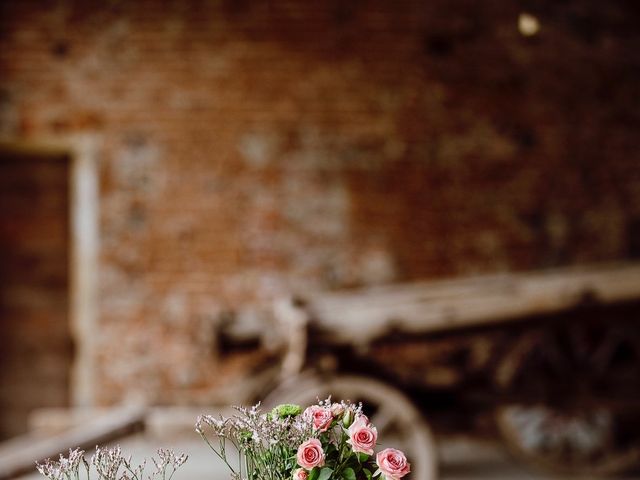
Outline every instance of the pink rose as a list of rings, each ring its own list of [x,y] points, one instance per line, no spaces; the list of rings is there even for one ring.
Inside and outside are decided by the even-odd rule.
[[[301,444],[298,449],[297,454],[297,463],[302,467],[308,470],[310,470],[315,467],[324,466],[325,457],[321,443],[318,439],[312,438]]]
[[[293,473],[293,480],[307,480],[308,476],[308,472],[302,468],[297,468]]]
[[[358,417],[348,429],[349,439],[347,443],[351,444],[353,452],[358,453],[364,453],[368,455],[373,455],[377,439],[377,429],[369,423],[367,418],[363,415]]]
[[[410,465],[407,461],[406,457],[403,452],[392,448],[387,448],[378,453],[376,457],[376,462],[380,471],[384,474],[387,480],[398,480],[410,472]]]
[[[330,408],[327,408],[316,405],[307,408],[303,414],[307,418],[312,420],[314,430],[316,430],[320,432],[324,432],[328,430],[333,420],[333,415]]]

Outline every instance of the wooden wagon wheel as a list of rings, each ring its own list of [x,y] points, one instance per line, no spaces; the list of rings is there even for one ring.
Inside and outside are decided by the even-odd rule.
[[[339,375],[328,378],[322,378],[308,374],[295,378],[276,389],[264,402],[268,407],[281,403],[296,403],[302,405],[311,405],[319,399],[324,399],[331,395],[335,401],[346,400],[363,403],[364,411],[378,430],[381,447],[392,447],[404,450],[411,464],[411,474],[408,478],[415,480],[435,480],[437,476],[437,453],[431,430],[418,410],[407,396],[392,386],[365,376]]]
[[[499,407],[496,411],[496,421],[498,429],[510,450],[523,460],[551,471],[568,475],[609,475],[629,469],[640,459],[640,441],[634,425],[629,420],[637,417],[637,412],[617,409],[613,404],[596,399],[596,394],[607,395],[618,385],[631,382],[638,378],[640,363],[640,338],[627,330],[605,325],[574,324],[525,334],[504,358],[496,373],[496,381],[503,390],[519,396],[537,399],[529,402],[516,402]]]

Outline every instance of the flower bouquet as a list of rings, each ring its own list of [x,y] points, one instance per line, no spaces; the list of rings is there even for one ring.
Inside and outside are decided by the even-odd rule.
[[[333,403],[328,399],[303,410],[297,405],[281,405],[266,413],[261,413],[258,406],[249,409],[237,407],[238,415],[227,418],[206,415],[198,418],[196,430],[215,453],[229,467],[233,480],[370,480],[376,476],[381,480],[398,480],[410,472],[410,465],[402,452],[393,448],[386,448],[374,454],[378,436],[376,428],[362,412],[362,405],[355,405],[347,402]],[[239,458],[231,460],[227,450],[231,444]],[[217,440],[217,445],[209,437],[210,431]]]
[[[392,448],[386,448],[374,454],[378,436],[376,428],[362,412],[362,406],[347,402],[333,403],[328,399],[303,410],[297,405],[281,405],[266,413],[261,413],[257,405],[251,408],[236,408],[238,414],[228,418],[205,415],[198,418],[195,429],[215,453],[229,468],[233,480],[373,480],[399,480],[410,472],[410,466],[403,452]],[[152,459],[155,469],[149,474],[145,473],[146,462],[136,466],[117,446],[110,448],[97,447],[90,461],[86,460],[81,449],[70,450],[67,458],[61,455],[58,461],[49,460],[37,465],[37,470],[49,480],[80,480],[82,474],[89,480],[93,470],[99,480],[171,480],[176,470],[188,460],[186,454],[176,454],[171,450],[158,450],[158,459]],[[229,456],[229,446],[236,451]]]

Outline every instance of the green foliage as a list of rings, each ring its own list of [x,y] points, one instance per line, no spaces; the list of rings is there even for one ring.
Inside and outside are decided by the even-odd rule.
[[[320,468],[316,467],[310,471],[308,476],[308,480],[317,480],[320,473]]]
[[[272,409],[271,413],[274,417],[284,419],[282,418],[294,417],[299,415],[302,413],[302,409],[299,405],[293,404],[282,404],[277,406]]]
[[[349,467],[345,469],[342,473],[342,478],[345,480],[356,480],[356,475],[354,469]]]
[[[322,468],[319,475],[318,480],[328,480],[330,479],[333,472],[333,469],[326,467]]]

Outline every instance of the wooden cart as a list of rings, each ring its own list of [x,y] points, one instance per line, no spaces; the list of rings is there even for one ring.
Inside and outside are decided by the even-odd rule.
[[[413,459],[412,479],[421,480],[437,478],[437,461],[431,429],[452,428],[490,417],[510,450],[527,461],[562,474],[610,474],[628,468],[638,460],[640,449],[640,318],[640,264],[623,264],[497,275],[379,287],[345,292],[313,294],[277,302],[273,311],[287,341],[280,384],[269,397],[270,404],[283,401],[305,403],[331,395],[365,403],[386,444],[403,447]]]

